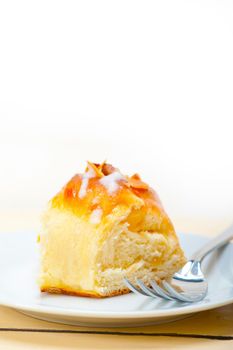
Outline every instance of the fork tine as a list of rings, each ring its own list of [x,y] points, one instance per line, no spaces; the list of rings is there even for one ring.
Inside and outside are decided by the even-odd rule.
[[[186,302],[192,302],[195,301],[191,299],[187,297],[186,297],[180,293],[177,292],[170,284],[165,281],[162,281],[163,287],[164,287],[166,291],[168,291],[171,296],[181,301]]]
[[[164,299],[164,298],[157,293],[155,293],[157,292],[153,290],[146,286],[141,280],[137,279],[137,282],[140,287],[143,291],[144,293],[145,291],[146,295],[154,298],[156,297]]]
[[[133,292],[140,295],[148,296],[148,294],[147,294],[139,289],[140,288],[135,287],[127,278],[124,278],[125,283],[128,288]]]
[[[177,299],[173,297],[172,297],[160,287],[157,283],[158,282],[152,281],[151,280],[151,285],[153,289],[159,296],[165,298],[163,299],[172,300],[176,300],[177,302]]]

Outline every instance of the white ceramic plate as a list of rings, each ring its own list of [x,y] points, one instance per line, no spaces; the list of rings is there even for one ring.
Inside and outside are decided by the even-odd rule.
[[[16,233],[0,234],[0,304],[11,307],[17,310],[34,317],[61,323],[100,327],[112,327],[144,325],[165,322],[186,317],[193,313],[222,306],[233,302],[233,243],[212,254],[203,262],[203,269],[209,281],[209,291],[205,300],[194,304],[187,304],[157,299],[132,294],[102,299],[56,295],[41,294],[36,283],[39,256],[35,233],[28,232],[24,233]],[[204,237],[195,235],[180,234],[181,244],[185,251],[187,257],[208,240]]]

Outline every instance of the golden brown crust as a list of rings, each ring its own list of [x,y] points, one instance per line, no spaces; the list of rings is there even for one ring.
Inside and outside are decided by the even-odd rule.
[[[96,164],[88,162],[86,173],[91,170],[95,175],[88,179],[85,194],[84,196],[80,196],[79,192],[83,182],[84,176],[83,174],[78,174],[74,176],[54,198],[50,202],[52,207],[55,208],[72,211],[76,216],[86,217],[90,216],[93,210],[100,207],[102,214],[102,221],[107,216],[118,206],[126,208],[135,207],[140,207],[141,213],[145,215],[148,213],[148,209],[154,216],[158,218],[158,222],[169,229],[164,231],[174,232],[174,229],[166,213],[163,208],[159,198],[155,191],[142,181],[139,175],[135,173],[132,177],[122,175],[122,179],[117,180],[118,189],[113,193],[109,193],[108,189],[99,181],[104,177],[110,175],[118,170],[111,165],[106,163]],[[156,227],[159,232],[160,230]]]
[[[126,288],[122,290],[114,291],[108,294],[104,295],[99,294],[94,292],[78,291],[71,291],[67,289],[63,288],[51,287],[41,287],[41,292],[45,292],[53,294],[61,294],[74,296],[78,296],[96,298],[103,298],[115,296],[120,295],[127,294],[131,291],[127,288]]]

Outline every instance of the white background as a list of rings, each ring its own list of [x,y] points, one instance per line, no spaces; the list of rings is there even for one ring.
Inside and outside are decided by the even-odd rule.
[[[46,203],[73,174],[84,169],[86,160],[100,162],[106,159],[126,173],[139,172],[157,191],[177,228],[189,230],[188,222],[208,221],[210,227],[217,227],[220,221],[229,224],[233,219],[233,13],[233,1],[189,1],[126,1],[14,1],[0,1],[0,156],[1,162],[0,185],[0,210],[2,217],[8,212],[39,213]]]

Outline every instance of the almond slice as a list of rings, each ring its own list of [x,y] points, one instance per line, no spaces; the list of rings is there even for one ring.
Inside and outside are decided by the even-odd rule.
[[[99,170],[99,164],[92,163],[88,161],[87,162],[89,167],[90,167],[94,170],[97,177],[103,177],[103,173],[102,172],[100,168]],[[88,166],[86,169],[86,173],[88,170]]]
[[[130,179],[141,180],[140,175],[136,173],[132,175],[131,177],[132,178]]]
[[[102,172],[105,176],[109,175],[118,170],[118,169],[114,167],[110,164],[104,163],[102,166]]]
[[[148,190],[149,187],[145,182],[141,181],[140,176],[139,179],[135,177],[131,177],[130,179],[129,177],[129,183],[132,188],[144,190]]]

